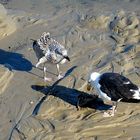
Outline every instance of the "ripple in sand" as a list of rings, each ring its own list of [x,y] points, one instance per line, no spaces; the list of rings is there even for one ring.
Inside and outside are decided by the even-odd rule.
[[[3,91],[4,93],[4,91],[8,85],[10,81],[13,76],[13,73],[6,68],[0,67],[0,78],[1,76],[0,81],[0,95]]]
[[[114,40],[116,49],[115,48],[115,52],[119,54],[120,58],[119,57],[121,65],[122,66],[120,66],[123,72],[126,74],[130,73],[130,71],[134,70],[135,73],[135,67],[139,67],[136,62],[140,60],[138,56],[139,49],[138,49],[140,38],[140,33],[139,26],[140,20],[136,13],[131,13],[123,11],[119,11],[121,12],[117,13],[113,20],[110,22],[109,27],[111,32],[111,36],[110,37]]]
[[[6,10],[3,5],[0,4],[0,39],[11,34],[16,31],[16,24],[15,23],[9,15],[8,15]]]

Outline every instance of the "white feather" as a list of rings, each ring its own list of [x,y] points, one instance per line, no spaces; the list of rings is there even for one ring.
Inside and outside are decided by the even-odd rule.
[[[130,84],[129,80],[128,82],[124,82],[123,84]]]
[[[138,90],[134,90],[130,89],[131,92],[134,92],[133,98],[136,99],[140,99],[140,87]]]
[[[95,72],[91,74],[89,82],[90,82],[92,86],[96,89],[100,97],[105,100],[109,100],[110,102],[111,98],[108,96],[106,96],[108,95],[100,90],[101,85],[99,84],[100,76],[102,75],[96,72]]]

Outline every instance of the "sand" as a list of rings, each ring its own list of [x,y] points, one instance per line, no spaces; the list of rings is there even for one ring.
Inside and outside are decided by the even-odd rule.
[[[139,127],[140,117],[140,112],[139,103],[130,103],[120,102],[115,116],[110,118],[104,118],[103,113],[106,108],[93,108],[87,107],[77,111],[76,106],[78,96],[82,93],[86,95],[93,92],[86,91],[85,84],[90,72],[94,71],[105,72],[112,71],[120,73],[132,80],[136,84],[140,86],[140,0],[110,0],[106,1],[102,0],[76,0],[78,1],[70,0],[39,0],[0,0],[0,74],[0,140],[59,140],[113,140],[136,140],[140,139]],[[65,46],[68,50],[71,61],[60,67],[63,73],[67,73],[65,78],[57,83],[42,103],[36,115],[33,115],[36,106],[47,93],[53,82],[44,83],[43,78],[42,71],[34,67],[37,61],[32,48],[32,41],[29,39],[38,39],[44,31],[49,32],[59,42]],[[52,77],[54,81],[57,81],[56,76],[56,70],[55,65],[47,65],[48,71],[48,75]]]
[[[7,15],[7,10],[5,9],[3,5],[0,4],[0,39],[1,39],[11,34],[16,31],[16,24],[12,18],[8,13]]]

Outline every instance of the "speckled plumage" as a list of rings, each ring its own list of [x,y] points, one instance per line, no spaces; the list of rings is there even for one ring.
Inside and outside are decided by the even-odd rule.
[[[43,33],[40,39],[37,40],[37,42],[44,55],[48,62],[53,63],[59,63],[60,61],[61,60],[63,61],[60,63],[64,63],[65,61],[61,59],[65,59],[64,58],[63,56],[66,55],[67,57],[67,51],[64,46],[63,46],[55,40],[52,38],[51,38],[49,33]]]
[[[46,75],[46,69],[45,64],[48,63],[56,64],[58,73],[58,78],[59,78],[63,77],[60,75],[59,64],[63,64],[67,61],[66,60],[70,61],[69,57],[68,56],[67,51],[64,46],[59,43],[52,38],[50,37],[50,33],[48,33],[44,32],[41,37],[41,38],[33,42],[33,49],[38,59],[38,63],[36,65],[37,68],[40,64],[44,64],[44,75],[45,75],[44,77],[45,81],[50,81],[50,78],[47,78]]]

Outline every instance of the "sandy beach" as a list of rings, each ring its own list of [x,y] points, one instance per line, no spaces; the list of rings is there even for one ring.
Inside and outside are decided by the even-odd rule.
[[[97,70],[100,73],[113,71],[122,74],[127,77],[140,87],[140,0],[51,0],[0,0],[0,140],[87,140],[140,140],[140,103],[133,103],[119,102],[118,109],[114,117],[104,118],[103,113],[107,108],[107,106],[97,107],[86,107],[77,111],[76,106],[79,95],[83,94],[88,95],[97,91],[87,91],[85,85],[90,73]],[[71,61],[65,64],[60,66],[61,71],[65,74],[65,78],[57,82],[57,73],[55,65],[47,64],[47,74],[53,78],[53,82],[48,82],[44,83],[42,67],[36,68],[37,59],[33,50],[32,45],[33,41],[31,39],[38,39],[43,32],[50,32],[52,37],[67,48]],[[39,108],[34,108],[40,104]],[[55,83],[53,89],[51,86]],[[48,92],[51,87],[51,92]]]

